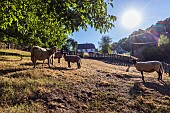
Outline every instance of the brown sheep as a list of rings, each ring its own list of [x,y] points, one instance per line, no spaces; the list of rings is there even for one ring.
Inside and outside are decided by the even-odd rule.
[[[70,68],[71,67],[70,62],[75,63],[76,62],[77,63],[77,67],[80,68],[81,68],[81,58],[77,55],[64,55],[64,58],[67,63],[68,61],[68,67]]]
[[[60,59],[61,59],[63,55],[61,51],[57,51],[52,55],[51,60],[52,65],[54,65],[54,59],[57,59],[58,57],[58,63],[60,63]]]

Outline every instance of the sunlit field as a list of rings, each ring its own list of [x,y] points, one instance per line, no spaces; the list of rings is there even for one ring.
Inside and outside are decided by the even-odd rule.
[[[82,59],[82,69],[77,69],[76,63],[71,63],[72,68],[67,68],[67,61],[66,63],[62,57],[60,65],[56,58],[53,67],[48,69],[47,60],[43,68],[41,60],[38,62],[34,70],[30,57],[23,57],[22,61],[19,56],[0,56],[0,112],[10,113],[32,112],[40,112],[44,113],[51,112],[96,112],[94,113],[101,112],[117,112],[126,113],[130,112],[134,113],[139,112],[144,113],[148,112],[159,113],[166,113],[170,112],[170,79],[169,75],[165,74],[163,76],[163,82],[157,81],[157,73],[144,73],[145,79],[145,84],[142,83],[141,74],[134,67],[130,67],[129,72],[126,72],[127,66],[119,66],[106,63],[102,61],[93,60],[89,59]]]

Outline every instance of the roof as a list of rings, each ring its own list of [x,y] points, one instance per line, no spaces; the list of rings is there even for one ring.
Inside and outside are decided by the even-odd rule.
[[[78,44],[77,50],[78,49],[95,49],[95,45],[91,43],[87,43],[85,44]]]

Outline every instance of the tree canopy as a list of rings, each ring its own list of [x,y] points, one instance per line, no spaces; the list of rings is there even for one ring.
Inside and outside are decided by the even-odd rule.
[[[114,26],[113,22],[116,20],[116,17],[107,13],[108,6],[113,7],[113,0],[106,0],[108,1],[102,0],[0,0],[0,7],[1,5],[0,14],[0,33],[4,41],[9,41],[20,44],[46,46],[46,47],[54,45],[62,47],[61,46],[68,37],[68,34],[70,34],[81,29],[86,30],[90,26],[97,30],[101,32],[106,32]]]
[[[170,40],[167,36],[163,35],[160,35],[160,37],[158,41],[158,46],[162,46],[165,45],[170,44]]]
[[[112,37],[111,39],[109,36],[102,36],[101,41],[99,43],[99,47],[101,48],[101,52],[104,53],[110,53],[111,51],[112,46],[111,48]]]
[[[62,46],[62,50],[69,51],[67,50],[72,51],[76,51],[78,45],[77,41],[76,41],[73,39],[72,38],[68,38],[66,41],[66,43]]]

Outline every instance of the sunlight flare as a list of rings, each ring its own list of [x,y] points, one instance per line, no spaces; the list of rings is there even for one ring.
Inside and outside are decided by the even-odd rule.
[[[125,12],[122,17],[122,22],[123,26],[130,29],[133,28],[137,27],[141,22],[141,17],[140,13],[134,10],[130,10],[126,12]]]

